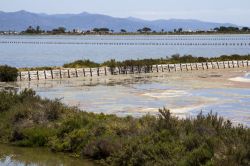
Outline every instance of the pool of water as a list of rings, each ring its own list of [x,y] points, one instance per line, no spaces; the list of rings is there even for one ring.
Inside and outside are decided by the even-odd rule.
[[[165,107],[171,110],[172,113],[180,117],[186,117],[195,116],[201,111],[207,113],[211,111],[215,112],[224,117],[231,120],[236,123],[241,123],[250,126],[250,115],[249,111],[250,105],[250,84],[246,84],[244,87],[232,86],[226,86],[233,83],[229,81],[219,82],[217,83],[213,81],[199,80],[200,73],[193,76],[190,71],[190,77],[194,77],[193,79],[189,79],[189,77],[176,74],[170,75],[165,74],[151,75],[146,74],[142,75],[133,75],[121,77],[120,76],[88,79],[82,78],[74,79],[54,80],[27,82],[23,82],[18,86],[22,89],[28,87],[36,90],[38,94],[44,97],[53,99],[58,98],[70,106],[76,106],[83,110],[98,113],[115,114],[119,116],[125,116],[130,115],[138,117],[148,114],[148,113],[154,115],[158,114],[158,109]],[[204,76],[205,72],[200,74]],[[220,73],[212,73],[215,74],[220,75]]]
[[[81,166],[94,166],[94,163],[90,161],[86,160],[82,160],[71,157],[68,157],[67,154],[53,153],[46,149],[34,148],[24,148],[16,147],[0,144],[0,166]]]
[[[177,53],[182,55],[189,54],[196,56],[206,56],[204,57],[218,56],[228,54],[250,54],[250,35],[200,35],[160,36],[161,35],[153,36],[148,35],[146,36],[26,36],[0,36],[0,64],[6,64],[18,67],[51,66],[59,66],[72,61],[80,59],[89,59],[97,62],[101,62],[112,59],[123,60],[128,59],[159,58],[173,55]]]

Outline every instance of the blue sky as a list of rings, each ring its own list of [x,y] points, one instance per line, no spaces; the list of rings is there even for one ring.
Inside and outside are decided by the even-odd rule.
[[[9,12],[12,11],[25,10],[33,12],[42,13],[54,14],[55,13],[80,13],[84,11],[92,13],[105,14],[118,17],[126,17],[131,16],[150,20],[157,19],[168,19],[172,18],[191,19],[198,19],[206,21],[221,22],[227,22],[234,23],[240,25],[245,25],[250,26],[250,0],[122,0],[124,1],[118,0],[0,0],[0,10]]]

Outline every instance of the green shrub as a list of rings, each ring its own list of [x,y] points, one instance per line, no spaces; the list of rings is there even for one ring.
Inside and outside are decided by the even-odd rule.
[[[250,161],[250,129],[246,128],[241,125],[235,126],[229,121],[225,121],[216,114],[210,113],[204,116],[201,112],[196,118],[183,120],[172,116],[169,110],[165,109],[160,110],[158,117],[147,115],[141,118],[126,117],[124,118],[113,115],[109,115],[89,113],[81,111],[75,108],[66,106],[58,100],[50,100],[41,98],[35,94],[32,90],[27,89],[19,93],[0,92],[0,142],[8,143],[20,146],[37,146],[46,147],[57,152],[65,152],[77,157],[88,157],[97,161],[103,165],[160,165],[164,165],[168,166],[177,165],[245,165],[249,165]]]
[[[5,65],[4,66],[0,66],[0,81],[3,82],[7,82],[16,81],[17,79],[18,74],[18,70],[16,68]]]

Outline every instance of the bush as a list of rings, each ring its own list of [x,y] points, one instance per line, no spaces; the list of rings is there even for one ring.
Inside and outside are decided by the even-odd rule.
[[[66,106],[58,100],[53,100],[43,99],[36,95],[34,91],[27,89],[20,93],[0,92],[0,142],[8,143],[20,146],[39,146],[46,147],[57,152],[65,152],[77,157],[88,157],[95,160],[104,165],[164,165],[168,166],[175,165],[249,165],[250,161],[250,129],[246,128],[241,125],[235,126],[229,121],[225,121],[216,114],[210,113],[207,115],[199,114],[196,118],[188,119],[181,119],[171,116],[170,111],[165,108],[159,111],[159,117],[152,116],[148,115],[141,118],[137,118],[129,117],[123,118],[112,115],[97,114],[80,111],[78,109]]]
[[[16,81],[17,79],[18,74],[18,70],[16,68],[5,65],[4,66],[0,66],[0,82],[7,82]]]

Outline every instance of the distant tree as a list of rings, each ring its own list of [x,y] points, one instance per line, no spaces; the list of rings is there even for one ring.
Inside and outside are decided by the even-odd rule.
[[[125,33],[128,32],[124,29],[121,29],[120,31],[121,33]]]
[[[250,28],[246,27],[243,27],[241,30],[244,32],[250,31]]]
[[[142,30],[142,32],[151,32],[152,30],[148,27],[144,27]]]
[[[141,33],[142,31],[142,29],[138,29],[137,32]]]
[[[182,32],[183,30],[184,29],[180,28],[179,27],[178,32]]]
[[[93,31],[96,32],[101,32],[106,33],[110,31],[109,28],[94,28]]]
[[[62,27],[58,27],[60,28],[54,29],[53,28],[52,33],[55,34],[61,34],[66,32],[66,28]]]

